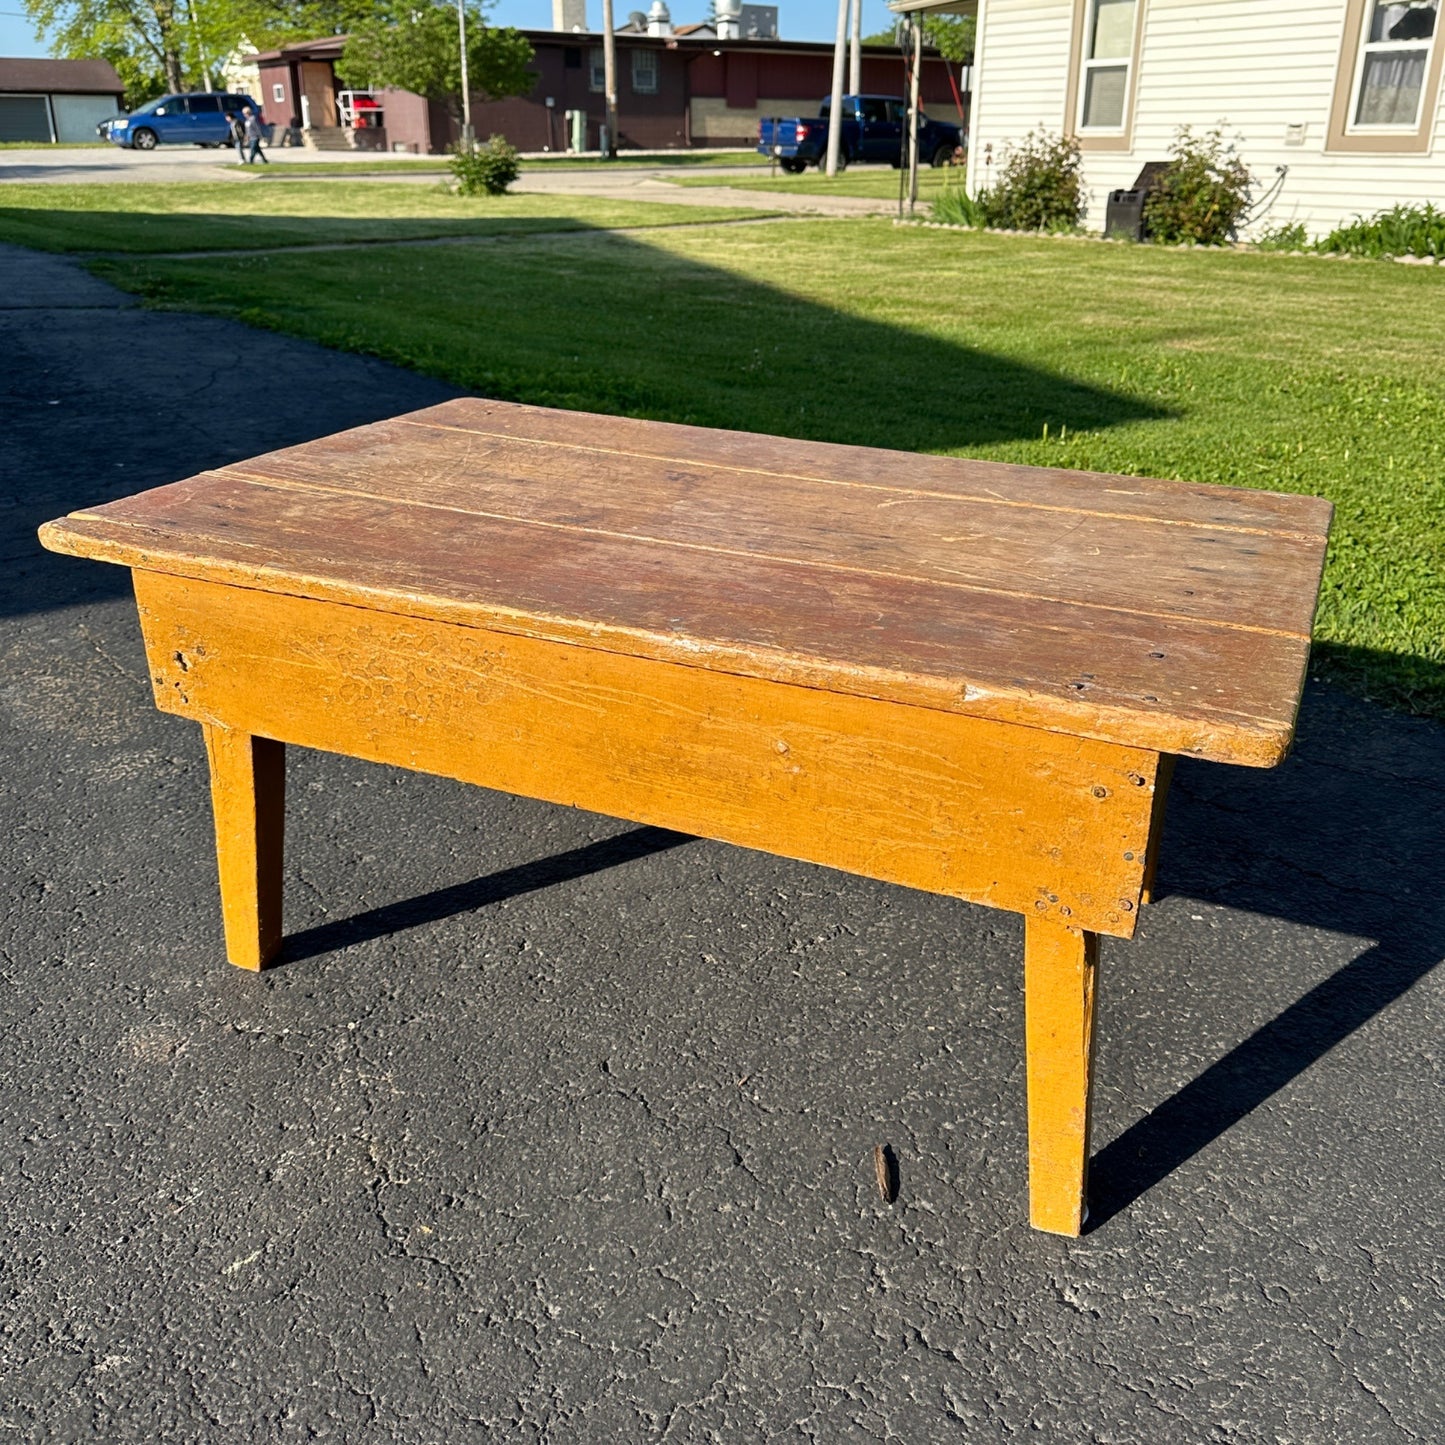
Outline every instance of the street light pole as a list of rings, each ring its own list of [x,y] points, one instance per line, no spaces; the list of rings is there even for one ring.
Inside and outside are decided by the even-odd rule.
[[[837,174],[843,127],[842,104],[848,17],[850,0],[838,0],[838,7],[833,64],[826,160],[826,173],[830,178]]]
[[[612,0],[603,0],[602,10],[604,65],[604,91],[606,142],[601,148],[605,159],[615,156],[618,141],[616,51]]]
[[[461,71],[462,105],[463,114],[461,143],[463,151],[470,152],[473,148],[473,133],[472,126],[465,5],[465,0],[457,0]]]
[[[849,93],[856,95],[862,93],[861,74],[861,8],[862,0],[851,0],[850,33]]]

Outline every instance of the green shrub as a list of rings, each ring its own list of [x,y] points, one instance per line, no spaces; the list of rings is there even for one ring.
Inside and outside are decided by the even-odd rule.
[[[961,171],[957,180],[951,175],[938,196],[932,203],[932,215],[935,220],[948,224],[980,228],[987,224],[982,203],[969,196],[964,186]]]
[[[1310,248],[1306,228],[1303,223],[1284,223],[1264,229],[1255,237],[1254,244],[1257,249],[1269,251],[1304,251]]]
[[[1219,128],[1197,137],[1188,126],[1181,127],[1171,150],[1172,159],[1145,201],[1146,230],[1153,240],[1167,244],[1189,243],[1219,246],[1232,238],[1247,209],[1254,177],[1228,144]]]
[[[1361,217],[1333,231],[1317,245],[1317,250],[1368,257],[1402,256],[1445,257],[1445,212],[1427,203],[1422,206],[1397,206],[1367,219]]]
[[[997,182],[979,195],[976,201],[985,223],[992,227],[1044,231],[1065,231],[1077,228],[1084,209],[1084,189],[1080,171],[1081,153],[1075,140],[1041,131],[1031,132],[1024,142],[1007,150]]]
[[[457,191],[462,196],[503,195],[519,173],[519,152],[500,135],[492,135],[486,142],[469,151],[463,148],[456,149],[449,161],[450,168],[457,181]]]

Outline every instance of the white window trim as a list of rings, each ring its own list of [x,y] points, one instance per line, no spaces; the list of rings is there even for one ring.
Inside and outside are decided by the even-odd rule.
[[[644,47],[636,47],[631,51],[631,82],[634,93],[639,94],[656,95],[659,89],[659,69],[656,52]],[[639,61],[644,59],[651,65],[647,77],[651,81],[650,85],[639,84]]]
[[[1141,0],[1134,0],[1129,45],[1125,56],[1094,60],[1088,54],[1095,25],[1098,0],[1086,0],[1078,77],[1075,124],[1077,134],[1081,136],[1120,137],[1129,132],[1134,74],[1134,61],[1142,5]],[[1088,83],[1091,70],[1095,68],[1118,68],[1121,64],[1124,68],[1124,99],[1120,124],[1116,126],[1090,126],[1085,124],[1084,117],[1089,91]]]
[[[588,52],[589,93],[603,93],[605,89],[605,55],[602,47],[591,47]]]
[[[1435,32],[1423,44],[1426,52],[1421,87],[1415,114],[1410,122],[1378,123],[1357,123],[1353,118],[1358,112],[1367,55],[1408,49],[1417,50],[1421,48],[1421,41],[1391,41],[1369,42],[1368,37],[1376,0],[1367,0],[1360,31],[1361,40],[1357,52],[1345,127],[1345,135],[1397,135],[1414,134],[1420,127],[1422,108],[1426,102],[1435,48],[1438,42],[1442,16],[1437,5]]]

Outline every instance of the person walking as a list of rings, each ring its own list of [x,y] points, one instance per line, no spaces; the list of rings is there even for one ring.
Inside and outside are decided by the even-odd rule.
[[[253,163],[259,159],[263,163],[269,164],[269,160],[264,154],[261,147],[265,132],[265,127],[260,115],[249,107],[243,107],[244,136],[249,148],[249,157],[243,156],[243,162]]]
[[[244,164],[246,160],[245,150],[246,136],[244,119],[240,114],[232,112],[229,118],[229,126],[231,141],[235,147],[239,162]]]

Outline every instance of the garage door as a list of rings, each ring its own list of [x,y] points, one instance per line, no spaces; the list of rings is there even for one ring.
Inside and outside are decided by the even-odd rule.
[[[45,96],[0,96],[0,141],[51,143],[52,135],[48,102]]]

